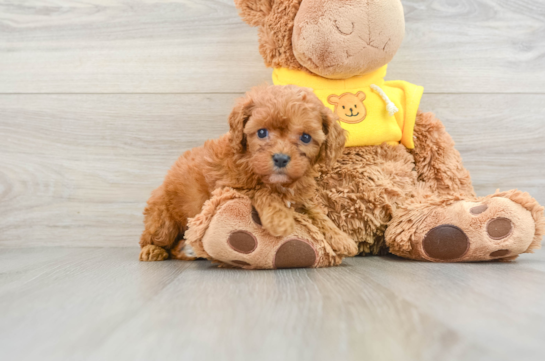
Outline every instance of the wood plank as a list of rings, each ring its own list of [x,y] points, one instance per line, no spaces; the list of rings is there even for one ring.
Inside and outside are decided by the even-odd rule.
[[[544,315],[545,294],[541,291],[545,285],[545,273],[527,267],[528,263],[541,263],[545,262],[544,251],[531,255],[524,255],[514,263],[439,264],[435,263],[418,263],[394,257],[377,258],[369,257],[363,272],[378,283],[391,290],[398,296],[412,304],[419,310],[447,325],[471,340],[481,340],[505,357],[510,353],[509,349],[516,349],[519,355],[508,357],[526,360],[538,360],[545,350],[543,343],[535,338],[520,337],[520,331],[538,334],[544,332],[545,313]],[[357,261],[349,258],[346,263],[352,265]],[[523,315],[516,310],[525,310]]]
[[[483,344],[470,340],[446,327],[399,297],[394,297],[392,292],[364,274],[366,261],[358,258],[353,264],[333,269],[309,270],[288,270],[257,272],[230,270],[219,273],[204,262],[189,270],[161,294],[146,308],[112,334],[97,353],[98,359],[103,359],[114,353],[128,359],[168,358],[175,350],[181,359],[276,360],[435,360],[439,358],[447,360],[503,357]],[[141,329],[147,330],[144,346],[138,350],[118,347],[141,337]]]
[[[545,350],[540,336],[545,330],[544,293],[545,273],[524,267],[529,258],[545,261],[545,252],[524,256],[515,263],[459,264],[428,264],[391,258],[373,257],[348,259],[342,266],[328,269],[304,269],[269,271],[249,271],[217,268],[206,261],[141,263],[137,261],[138,248],[50,248],[2,249],[0,256],[0,358],[10,360],[57,360],[61,359],[116,360],[298,360],[508,360],[512,359],[539,360],[545,356]]]
[[[170,262],[151,266],[137,261],[138,249],[120,249],[81,248],[77,249],[51,248],[50,249],[4,250],[0,253],[0,303],[2,307],[0,314],[0,358],[4,360],[35,360],[84,359],[105,340],[107,336],[136,313],[187,268],[192,265],[187,262]],[[108,359],[115,359],[111,354]]]
[[[391,64],[390,71],[390,78],[401,79],[424,86],[427,93],[545,93],[545,84],[533,76],[543,79],[545,68],[543,60],[545,52],[545,3],[540,0],[473,0],[467,1],[431,0],[402,0],[406,12],[407,34],[404,43]]]
[[[0,95],[0,219],[0,247],[11,247],[44,245],[89,246],[131,246],[137,243],[142,227],[142,210],[151,191],[160,184],[169,167],[181,153],[227,131],[227,116],[238,94],[186,95],[136,95]],[[433,109],[445,123],[472,174],[478,194],[485,195],[500,188],[505,190],[516,187],[530,192],[545,205],[545,129],[542,118],[545,95],[426,95],[422,109]]]
[[[238,16],[232,0],[187,0],[126,2],[121,0],[106,1],[100,0],[31,0],[21,4],[0,0],[0,93],[106,93],[241,92],[270,78],[257,51],[257,31],[242,23]]]
[[[529,192],[541,203],[545,205],[545,193],[543,187],[545,179],[545,127],[544,117],[545,111],[545,98],[541,95],[471,95],[446,95],[425,95],[421,105],[421,110],[434,112],[438,118],[442,120],[455,142],[464,160],[464,165],[471,171],[473,183],[478,195],[486,195],[492,193],[497,189],[505,190],[516,188]]]
[[[8,216],[0,222],[0,245],[68,244],[114,246],[136,244],[142,229],[142,211],[151,191],[160,184],[168,169],[181,153],[227,131],[227,115],[234,102],[234,95],[97,95],[57,96],[51,95],[29,96],[12,95],[0,98],[0,155],[0,214]]]
[[[257,32],[239,19],[232,0],[197,0],[141,1],[137,2],[92,0],[32,0],[22,3],[0,0],[0,93],[145,93],[244,92],[251,86],[270,80],[270,70],[266,70],[257,49]],[[463,92],[468,93],[544,93],[545,63],[545,6],[541,0],[484,0],[462,1],[438,0],[432,1],[404,0],[407,24],[407,38],[390,67],[390,79],[401,79],[425,86],[427,93]]]

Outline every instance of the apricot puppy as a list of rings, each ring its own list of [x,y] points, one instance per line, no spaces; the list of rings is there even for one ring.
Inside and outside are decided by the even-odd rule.
[[[171,257],[181,259],[193,259],[184,245],[183,236],[189,219],[198,214],[215,189],[223,187],[230,187],[249,196],[261,219],[264,228],[272,235],[277,237],[290,235],[295,229],[294,211],[305,213],[324,234],[334,251],[343,256],[355,255],[357,251],[355,243],[344,233],[337,228],[315,201],[316,193],[315,166],[321,162],[331,166],[342,152],[346,140],[344,131],[337,122],[337,118],[309,89],[290,86],[266,86],[254,88],[238,101],[229,117],[230,131],[218,139],[208,141],[202,146],[185,152],[170,169],[162,185],[153,192],[145,210],[145,228],[140,241],[141,248],[140,261],[158,261]]]

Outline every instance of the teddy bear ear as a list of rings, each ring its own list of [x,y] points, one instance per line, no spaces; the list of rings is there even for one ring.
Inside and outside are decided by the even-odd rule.
[[[265,19],[271,11],[272,7],[272,0],[235,0],[235,5],[239,11],[239,14],[243,20],[251,26],[259,26],[263,24]]]
[[[362,91],[359,91],[356,95],[359,100],[363,102],[366,98],[366,94]]]
[[[340,99],[338,95],[332,94],[327,99],[329,104],[333,105],[337,105],[340,101]]]

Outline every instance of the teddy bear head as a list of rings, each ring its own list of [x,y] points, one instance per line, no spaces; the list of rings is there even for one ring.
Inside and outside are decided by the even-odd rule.
[[[259,27],[259,49],[267,66],[275,68],[280,67],[306,71],[329,79],[343,79],[371,72],[389,63],[401,45],[405,32],[404,11],[400,0],[234,0],[240,15],[249,25]]]

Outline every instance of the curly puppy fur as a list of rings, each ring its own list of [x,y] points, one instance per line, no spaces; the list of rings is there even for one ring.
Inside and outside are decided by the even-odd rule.
[[[145,210],[145,228],[140,241],[142,249],[140,259],[144,261],[162,260],[168,257],[190,259],[182,250],[184,245],[183,236],[189,219],[197,215],[214,190],[224,187],[229,187],[249,196],[260,216],[265,229],[274,236],[287,236],[295,229],[294,209],[302,209],[324,234],[333,249],[343,255],[354,255],[357,251],[355,243],[336,227],[316,203],[316,165],[331,166],[342,152],[346,138],[344,131],[337,122],[337,118],[309,89],[292,86],[265,86],[254,88],[238,101],[229,117],[230,131],[218,139],[206,141],[205,145],[186,152],[176,162],[168,173],[162,185],[153,192]],[[288,164],[280,168],[272,157],[279,154],[289,157]],[[301,138],[304,133],[311,136],[310,142],[305,143]],[[266,130],[266,137],[258,136],[258,130]]]

